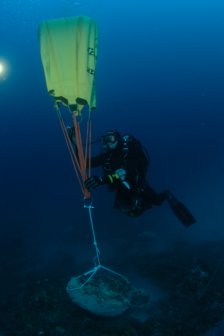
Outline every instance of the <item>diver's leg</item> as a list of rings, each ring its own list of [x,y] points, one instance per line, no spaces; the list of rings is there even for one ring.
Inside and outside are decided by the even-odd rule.
[[[145,188],[141,188],[141,192],[139,196],[139,204],[135,212],[137,217],[139,215],[146,210],[150,208],[151,208],[152,205],[159,206],[165,201],[168,201],[168,203],[171,209],[175,215],[182,223],[184,225],[187,227],[191,225],[196,222],[196,221],[194,217],[185,205],[176,198],[168,189],[160,193],[158,193],[152,188],[148,185],[147,185],[143,187]]]
[[[169,192],[170,194],[169,190],[166,190],[162,192],[158,193],[151,187],[152,186],[147,185],[141,190],[143,190],[142,195],[145,202],[152,206],[153,205],[159,206],[166,200],[168,200]]]
[[[196,222],[196,220],[187,207],[181,202],[168,190],[166,192],[166,198],[168,202],[171,209],[177,218],[181,221],[184,226],[188,227]]]
[[[114,208],[119,210],[124,213],[128,213],[131,205],[131,199],[129,195],[126,194],[128,193],[124,193],[120,191],[117,191],[116,193],[114,205]]]

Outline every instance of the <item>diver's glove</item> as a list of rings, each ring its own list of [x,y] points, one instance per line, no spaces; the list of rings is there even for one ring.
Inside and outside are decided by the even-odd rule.
[[[125,187],[130,190],[131,188],[129,184],[126,180],[126,170],[122,168],[120,168],[116,170],[114,175],[116,178],[116,179],[120,180]]]
[[[97,187],[106,183],[105,178],[101,177],[93,176],[89,178],[84,182],[85,188],[89,191],[91,191]]]
[[[125,181],[126,172],[123,168],[119,168],[121,169],[117,169],[113,174],[110,174],[104,177],[101,177],[93,176],[87,179],[84,183],[85,186],[88,191],[90,191],[101,185],[106,184],[112,185],[113,184],[117,181],[121,181],[121,182],[127,189],[131,189],[131,188],[127,181]]]
[[[130,185],[129,184],[126,180],[126,170],[122,168],[119,168],[112,174],[106,176],[105,179],[106,182],[104,183],[113,184],[117,181],[120,181],[127,189],[131,189]]]

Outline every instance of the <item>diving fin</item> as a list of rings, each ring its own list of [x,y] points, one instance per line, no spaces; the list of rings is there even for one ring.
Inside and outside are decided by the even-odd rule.
[[[173,196],[171,192],[168,192],[167,195],[167,200],[169,204],[170,207],[175,215],[181,222],[185,227],[189,227],[190,226],[196,222],[196,220],[189,210],[188,210],[186,206],[175,197]]]

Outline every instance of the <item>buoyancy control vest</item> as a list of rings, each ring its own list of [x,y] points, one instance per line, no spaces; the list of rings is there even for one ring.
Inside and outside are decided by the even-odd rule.
[[[149,156],[147,152],[142,145],[139,140],[136,139],[133,135],[129,134],[125,134],[122,138],[121,142],[118,146],[118,148],[108,153],[106,153],[104,157],[103,168],[105,174],[109,174],[113,173],[117,169],[122,168],[126,170],[133,169],[137,170],[135,171],[137,180],[141,181],[141,183],[145,180],[149,163]],[[132,157],[132,162],[130,162],[130,157]]]

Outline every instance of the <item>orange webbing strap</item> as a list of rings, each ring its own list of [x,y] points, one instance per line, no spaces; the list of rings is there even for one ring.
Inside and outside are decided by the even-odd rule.
[[[90,177],[91,173],[91,147],[92,131],[92,127],[91,120],[89,117],[87,124],[86,139],[85,156],[85,160],[88,174],[87,172],[88,179]]]
[[[84,189],[82,181],[80,175],[81,175],[80,170],[80,168],[78,160],[73,148],[73,146],[69,137],[68,134],[66,127],[64,123],[64,121],[61,116],[59,116],[60,126],[61,124],[62,131],[64,135],[69,152],[76,175],[80,186],[83,194],[84,194]]]
[[[77,113],[73,112],[73,120],[76,138],[76,143],[78,155],[78,159],[80,170],[80,172],[82,179],[83,184],[84,182],[87,178],[86,170],[87,162],[87,157],[84,156],[84,151],[83,147],[82,140],[81,132],[79,123],[77,121],[76,114]],[[90,198],[90,194],[88,190],[87,189],[83,187],[84,191],[83,193],[85,199],[89,199]],[[91,142],[89,136],[88,137],[88,141],[85,146],[89,146],[89,142],[91,145]],[[87,134],[89,133],[88,126],[87,128]]]
[[[90,119],[89,124],[89,135],[88,150],[88,156],[89,160],[88,167],[88,177],[92,176],[91,175],[91,154],[92,156],[91,150],[92,146],[91,148],[92,138],[92,124]]]
[[[87,123],[86,142],[85,156],[84,153],[84,149],[83,149],[81,133],[80,126],[77,120],[75,111],[73,114],[73,120],[75,132],[76,142],[76,147],[77,151],[75,151],[72,143],[69,137],[68,132],[63,119],[61,115],[60,109],[58,105],[55,105],[59,119],[60,125],[62,129],[63,134],[65,138],[74,169],[82,192],[85,199],[90,199],[90,194],[88,190],[84,186],[84,182],[87,178],[86,167],[87,169],[87,161],[88,163],[88,178],[90,175],[90,168],[91,156],[88,154],[91,154],[91,124],[90,117]],[[69,111],[71,112],[69,105],[68,107]]]

